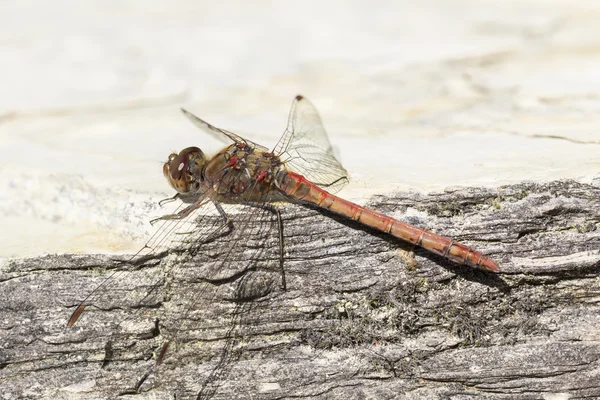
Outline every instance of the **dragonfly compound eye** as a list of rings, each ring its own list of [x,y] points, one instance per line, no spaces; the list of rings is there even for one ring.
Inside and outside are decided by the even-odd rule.
[[[189,154],[182,152],[170,162],[169,167],[169,174],[173,180],[179,180],[184,175],[187,170],[189,162]]]
[[[196,147],[189,147],[176,154],[171,154],[163,167],[163,172],[172,187],[180,193],[188,193],[198,188],[198,183],[201,179],[201,172],[205,162],[206,158],[200,149]]]

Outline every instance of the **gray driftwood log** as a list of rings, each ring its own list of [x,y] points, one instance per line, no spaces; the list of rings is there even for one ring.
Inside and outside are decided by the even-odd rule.
[[[537,399],[600,398],[600,186],[560,180],[545,184],[524,183],[491,190],[472,188],[427,195],[405,193],[373,199],[369,206],[474,246],[497,261],[503,270],[496,275],[452,264],[422,250],[303,207],[291,205],[283,209],[286,244],[285,273],[288,288],[282,291],[276,251],[260,248],[259,240],[240,240],[240,235],[219,236],[191,258],[185,254],[155,256],[115,279],[95,307],[89,306],[74,327],[67,329],[65,324],[82,296],[122,264],[110,257],[61,255],[15,260],[3,266],[0,282],[0,398],[138,398],[167,399],[206,398],[225,399],[340,398],[347,399],[434,398]],[[204,279],[234,247],[230,262],[210,281]],[[161,366],[154,367],[157,353],[165,341],[171,341]]]

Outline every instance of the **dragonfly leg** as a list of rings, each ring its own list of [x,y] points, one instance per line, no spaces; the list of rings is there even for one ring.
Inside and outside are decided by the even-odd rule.
[[[282,288],[286,291],[286,283],[284,266],[284,245],[283,224],[280,211],[276,208],[268,204],[264,204],[249,202],[244,202],[243,204],[253,207],[263,209],[272,213],[276,215],[277,219],[278,228],[279,250],[279,260],[280,268],[282,279]]]
[[[223,224],[220,226],[212,233],[206,238],[204,242],[213,240],[222,235],[219,233],[223,228],[227,227],[227,231],[222,233],[223,237],[228,235],[234,230],[234,225],[232,221],[229,217],[225,212],[220,203],[213,201],[215,207],[223,219]]]
[[[180,193],[176,193],[175,195],[169,198],[163,199],[158,202],[159,206],[163,207],[163,204],[166,204],[174,201],[180,197]]]
[[[154,225],[153,224],[160,220],[164,220],[183,219],[190,215],[196,209],[203,205],[203,201],[197,201],[175,214],[170,214],[164,215],[158,218],[156,218],[150,221],[150,224]],[[175,198],[169,199],[165,200],[174,200]]]
[[[234,227],[233,221],[231,220],[222,207],[220,203],[212,201],[223,220],[223,223],[221,224],[212,232],[204,239],[199,244],[205,244],[217,239],[217,238],[227,236],[233,231]],[[190,231],[180,232],[176,232],[176,234],[181,235],[188,235],[195,232],[195,229]],[[196,243],[196,239],[190,239],[192,240],[185,242],[191,244]],[[226,231],[223,230],[227,227]]]
[[[330,187],[335,185],[339,183],[344,183],[344,184],[348,183],[348,177],[344,176],[337,179],[332,182],[328,183],[314,183],[317,185],[321,187]]]

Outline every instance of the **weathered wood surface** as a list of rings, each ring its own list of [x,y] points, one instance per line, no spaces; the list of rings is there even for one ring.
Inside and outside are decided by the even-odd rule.
[[[0,398],[113,398],[128,391],[147,375],[134,398],[243,398],[266,399],[297,398],[419,398],[552,399],[600,398],[600,185],[558,181],[545,184],[524,183],[495,190],[471,188],[427,195],[408,193],[374,198],[369,206],[473,245],[500,263],[502,273],[495,275],[457,266],[424,251],[299,206],[284,207],[287,291],[282,290],[277,268],[232,272],[221,280],[208,283],[199,280],[205,265],[183,261],[185,257],[152,260],[118,280],[111,305],[102,310],[88,308],[74,328],[66,329],[66,323],[78,300],[119,265],[108,257],[61,255],[15,260],[3,266],[0,281]],[[142,307],[130,308],[126,301],[132,293],[142,293],[157,275],[165,278]],[[229,247],[232,236],[210,243],[205,258],[207,265],[223,256],[219,249]],[[165,340],[173,340],[162,365],[153,370],[153,354]],[[239,240],[235,263],[243,263],[255,243]]]

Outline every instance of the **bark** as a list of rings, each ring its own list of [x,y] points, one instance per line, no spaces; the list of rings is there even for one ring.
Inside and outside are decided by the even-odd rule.
[[[243,240],[241,234],[222,235],[193,253],[156,254],[134,268],[104,255],[55,255],[11,261],[2,267],[1,282],[0,398],[110,398],[138,391],[138,398],[244,398],[267,399],[294,398],[483,398],[487,399],[600,398],[600,221],[600,185],[558,181],[545,184],[525,183],[493,189],[467,188],[432,194],[402,193],[374,198],[368,206],[468,244],[499,262],[502,272],[493,274],[455,265],[441,258],[351,223],[295,204],[282,207],[285,238],[285,291],[278,265],[277,234],[268,228],[255,230],[265,236]],[[128,267],[107,285],[71,329],[65,325],[81,298],[110,274]],[[170,344],[161,364],[156,368],[156,356],[167,340]]]

